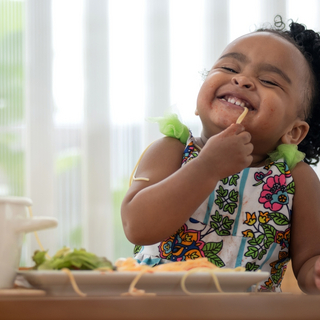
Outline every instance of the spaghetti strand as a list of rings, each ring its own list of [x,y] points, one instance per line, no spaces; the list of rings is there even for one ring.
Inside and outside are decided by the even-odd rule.
[[[242,113],[238,118],[236,122],[236,124],[240,124],[243,120],[247,114],[249,110],[247,107],[244,107],[244,111]]]
[[[33,232],[37,242],[39,246],[42,251],[46,251],[43,246],[38,235],[37,231],[35,231]],[[30,218],[33,218],[33,215],[31,206],[28,207]],[[47,253],[46,252],[46,257],[49,259],[51,259],[50,255]]]

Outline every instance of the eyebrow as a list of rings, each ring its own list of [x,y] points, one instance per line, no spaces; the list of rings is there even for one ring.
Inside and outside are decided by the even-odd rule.
[[[277,67],[271,64],[267,63],[261,63],[263,64],[259,64],[259,69],[264,70],[262,71],[267,71],[275,73],[281,76],[287,83],[291,84],[291,80],[287,74]],[[245,55],[241,53],[235,52],[230,52],[220,57],[219,60],[230,57],[235,59],[243,63],[248,63],[249,61],[248,57]]]
[[[228,53],[220,57],[219,60],[223,59],[224,58],[230,57],[240,61],[241,62],[248,62],[249,58],[248,60],[247,56],[241,53],[235,52],[231,52],[229,53]]]

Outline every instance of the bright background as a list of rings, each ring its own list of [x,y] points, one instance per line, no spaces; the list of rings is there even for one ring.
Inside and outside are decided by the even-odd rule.
[[[291,0],[88,0],[0,0],[0,196],[14,195],[30,197],[33,201],[33,215],[56,216],[60,223],[57,229],[38,232],[43,246],[53,255],[61,246],[81,247],[112,260],[133,255],[133,245],[128,242],[123,234],[120,215],[120,205],[128,186],[129,176],[139,156],[148,144],[161,136],[156,125],[148,123],[145,119],[151,116],[161,116],[169,109],[175,111],[196,135],[200,132],[200,122],[194,115],[196,97],[201,84],[203,70],[209,69],[227,44],[234,39],[272,21],[276,14],[281,14],[284,20],[291,19],[305,24],[310,28],[320,31],[320,0],[295,1]],[[22,264],[29,264],[31,255],[38,247],[33,234],[27,234],[23,250]]]

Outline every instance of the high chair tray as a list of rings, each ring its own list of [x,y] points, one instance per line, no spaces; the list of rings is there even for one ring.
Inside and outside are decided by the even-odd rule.
[[[113,295],[119,295],[128,292],[130,284],[140,272],[120,272],[116,271],[112,272],[90,271],[71,271],[75,281],[80,291],[90,296]],[[18,275],[22,277],[34,288],[46,291],[47,295],[60,296],[72,296],[77,294],[71,284],[69,276],[65,273],[61,271],[17,271]],[[138,289],[143,289],[147,293],[154,293],[158,295],[186,295],[181,286],[181,281],[186,272],[157,272],[143,274],[135,286]],[[269,272],[215,272],[217,278],[223,292],[247,292],[251,286],[263,280],[267,280],[269,276]],[[186,289],[191,293],[213,293],[217,291],[211,274],[203,272],[189,274],[185,282]]]

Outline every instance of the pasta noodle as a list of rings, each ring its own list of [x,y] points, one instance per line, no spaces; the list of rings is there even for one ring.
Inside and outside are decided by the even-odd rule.
[[[68,276],[70,280],[72,286],[74,290],[79,296],[86,297],[87,295],[87,294],[82,292],[79,288],[76,282],[72,273],[69,269],[65,268],[62,268],[61,271],[66,273]]]
[[[153,268],[147,265],[143,265],[138,263],[137,262],[135,259],[131,258],[129,258],[122,260],[118,260],[115,264],[117,271],[142,271],[147,270],[146,272],[154,273],[153,272]]]
[[[198,258],[198,259],[182,261],[181,262],[177,262],[162,264],[158,265],[152,269],[156,272],[159,271],[177,271],[175,272],[183,271],[187,271],[191,269],[198,268],[220,269],[206,258]]]
[[[245,267],[238,267],[234,269],[228,268],[220,268],[215,265],[206,258],[200,258],[192,260],[181,261],[168,263],[158,265],[154,267],[139,264],[134,258],[128,258],[123,260],[118,260],[115,265],[116,265],[118,271],[141,271],[147,269],[149,273],[160,272],[168,272],[172,271],[177,272],[182,271],[186,271],[197,268],[204,268],[213,269],[219,270],[219,272],[228,272],[241,271],[245,271]]]
[[[149,181],[149,178],[140,177],[136,178],[134,175],[143,156],[151,145],[152,145],[153,141],[143,152],[139,158],[136,165],[135,166],[130,177],[129,182],[129,186],[131,186],[133,180],[134,181],[140,180],[145,181]]]
[[[216,287],[218,291],[218,292],[222,293],[224,291],[222,290],[217,277],[215,274],[214,269],[202,268],[197,268],[189,270],[182,278],[181,281],[181,287],[184,292],[189,295],[200,294],[205,294],[203,293],[192,293],[186,289],[185,282],[188,276],[193,273],[200,272],[207,272],[211,274]],[[211,294],[213,293],[208,293]]]
[[[186,272],[181,279],[180,283],[182,291],[188,295],[203,294],[216,294],[216,292],[206,293],[191,293],[186,287],[186,280],[190,274],[198,272],[206,272],[211,274],[218,293],[223,293],[217,277],[215,272],[241,272],[245,271],[245,267],[238,267],[233,269],[229,268],[220,268],[211,263],[207,258],[201,258],[193,260],[189,260],[180,262],[175,262],[158,265],[154,267],[139,264],[135,259],[131,258],[119,259],[115,264],[118,272],[139,272],[132,281],[127,292],[120,294],[123,296],[127,295],[130,296],[155,296],[155,293],[146,293],[145,290],[137,289],[136,286],[138,282],[144,274],[148,273],[167,272]],[[60,270],[66,273],[74,290],[79,296],[85,297],[88,295],[80,290],[72,273],[68,268],[64,268]],[[104,272],[105,270],[99,268],[94,270]]]
[[[188,260],[179,262],[175,262],[163,264],[152,267],[145,265],[141,265],[132,258],[129,258],[124,260],[119,260],[116,264],[118,271],[133,271],[140,272],[134,279],[130,285],[128,292],[121,294],[124,295],[156,295],[147,293],[143,290],[139,290],[135,288],[137,283],[143,274],[147,273],[168,272],[181,272],[186,271],[181,280],[181,287],[184,292],[189,295],[196,294],[204,294],[202,293],[192,293],[188,291],[186,287],[185,282],[188,276],[193,273],[200,272],[207,272],[211,274],[216,287],[219,293],[223,292],[222,290],[215,272],[241,272],[245,271],[245,267],[238,267],[233,269],[229,268],[220,268],[216,266],[212,263],[206,258],[200,258],[193,260]],[[215,293],[204,293],[207,294],[216,294]]]
[[[240,124],[243,120],[247,114],[249,109],[246,107],[244,107],[244,111],[242,113],[238,118],[236,122],[236,124]]]
[[[133,181],[150,181],[150,179],[148,178],[139,177],[137,178],[133,177]]]
[[[123,295],[130,295],[134,296],[141,295],[147,295],[154,296],[157,294],[153,293],[146,293],[145,290],[140,290],[135,287],[137,283],[142,276],[144,274],[148,272],[148,269],[144,269],[134,278],[129,287],[129,288],[128,292],[120,294]]]
[[[42,251],[46,251],[45,250],[41,242],[37,232],[35,231],[34,230],[34,235],[39,246]],[[31,206],[28,207],[29,210],[29,214],[32,219],[33,216]],[[46,253],[46,257],[49,259],[51,259],[50,255]]]

